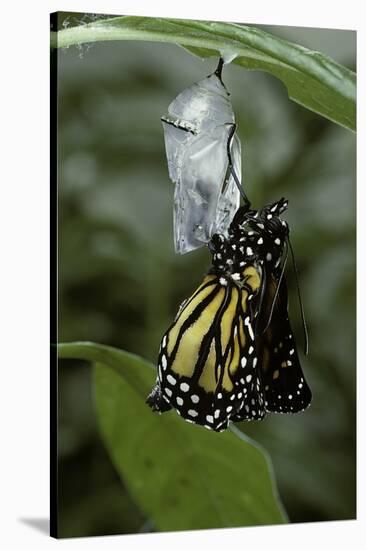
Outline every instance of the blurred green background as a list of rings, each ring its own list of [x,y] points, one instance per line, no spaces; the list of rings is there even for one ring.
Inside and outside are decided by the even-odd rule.
[[[211,73],[218,59],[199,60],[177,46],[138,42],[104,42],[59,51],[59,341],[90,340],[115,346],[136,353],[155,362],[162,333],[170,323],[181,301],[195,289],[209,265],[208,251],[200,250],[179,258],[174,254],[172,228],[173,185],[168,177],[160,118],[173,98],[187,86]],[[241,429],[264,446],[271,456],[282,499],[292,522],[345,519],[355,518],[355,211],[355,135],[290,101],[282,83],[269,75],[231,65],[224,69],[224,81],[230,91],[243,146],[244,186],[256,208],[282,196],[289,198],[288,218],[298,265],[310,339],[310,355],[301,361],[314,395],[312,406],[303,414],[292,416],[273,415],[261,423],[241,424]],[[96,423],[90,365],[70,360],[59,363],[59,534],[63,537],[152,531],[153,527],[123,486],[103,446]],[[325,53],[355,71],[356,32],[346,31],[261,26],[264,30]],[[290,312],[295,333],[302,335],[293,274],[289,268]],[[92,15],[60,14],[60,26],[90,22]]]

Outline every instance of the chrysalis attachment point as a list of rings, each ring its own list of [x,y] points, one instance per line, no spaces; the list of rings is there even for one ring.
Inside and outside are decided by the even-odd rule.
[[[222,50],[221,53],[221,58],[222,58],[225,65],[231,63],[238,55],[237,53],[233,52],[230,50]]]

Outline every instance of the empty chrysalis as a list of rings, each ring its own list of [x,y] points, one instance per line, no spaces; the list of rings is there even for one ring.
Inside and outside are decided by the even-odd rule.
[[[175,184],[174,207],[174,233],[175,251],[180,254],[184,254],[200,247],[209,242],[213,234],[219,232],[226,235],[231,222],[240,204],[240,193],[229,167],[229,159],[236,174],[241,175],[241,146],[239,138],[235,133],[235,118],[228,92],[221,78],[223,59],[214,73],[182,91],[168,107],[168,115],[162,117],[169,174],[170,178]]]

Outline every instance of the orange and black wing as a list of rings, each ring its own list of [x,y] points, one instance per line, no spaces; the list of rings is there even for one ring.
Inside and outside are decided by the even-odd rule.
[[[148,399],[149,405],[155,410],[162,412],[172,407],[185,419],[217,431],[222,431],[227,427],[228,421],[240,413],[248,419],[259,419],[265,415],[264,397],[260,392],[260,380],[257,373],[254,337],[254,325],[249,306],[249,299],[257,294],[260,283],[260,272],[253,266],[247,266],[245,274],[245,286],[239,287],[228,278],[208,275],[192,297],[183,303],[174,322],[162,338],[158,361],[158,371],[157,382]]]

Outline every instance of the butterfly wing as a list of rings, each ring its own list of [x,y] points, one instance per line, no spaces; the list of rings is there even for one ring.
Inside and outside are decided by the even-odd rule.
[[[208,275],[194,294],[182,306],[174,322],[163,337],[159,354],[157,383],[147,401],[153,409],[162,412],[172,407],[187,420],[221,432],[226,428],[231,417],[235,417],[246,401],[245,394],[252,395],[257,383],[253,327],[248,306],[248,297],[255,294],[260,284],[258,272],[252,267],[245,289],[240,288],[228,278]],[[251,418],[261,415],[255,402],[255,409],[250,400],[250,413],[244,412]]]
[[[224,365],[216,392],[214,416],[220,419],[222,413],[226,415],[228,420],[235,422],[246,420],[260,420],[265,416],[264,397],[258,372],[255,351],[254,320],[251,313],[250,301],[257,293],[260,286],[261,272],[256,265],[247,265],[243,272],[244,282],[239,288],[234,286],[233,291],[235,295],[235,311],[228,309],[222,318],[217,336],[221,341],[225,342],[225,346],[218,345],[220,360],[220,365]]]
[[[311,401],[312,397],[311,391],[306,381],[300,364],[294,335],[288,318],[288,297],[285,276],[281,281],[276,300],[274,306],[270,324],[264,334],[257,336],[258,343],[257,348],[262,381],[264,387],[266,411],[278,413],[294,413],[302,411],[307,408]],[[263,306],[265,315],[269,314],[279,281],[278,273],[272,273],[267,276],[267,282]]]
[[[256,353],[255,332],[255,311],[250,304],[255,302],[259,290],[261,286],[262,274],[262,270],[257,265],[253,264],[247,266],[244,271],[245,283],[242,288],[241,295],[241,300],[235,321],[236,327],[233,333],[237,332],[240,336],[240,364],[235,376],[234,385],[238,388],[236,393],[231,395],[229,398],[234,406],[234,411],[231,415],[230,420],[234,422],[257,420],[262,420],[266,415],[264,392],[261,377],[258,368],[258,357]]]

